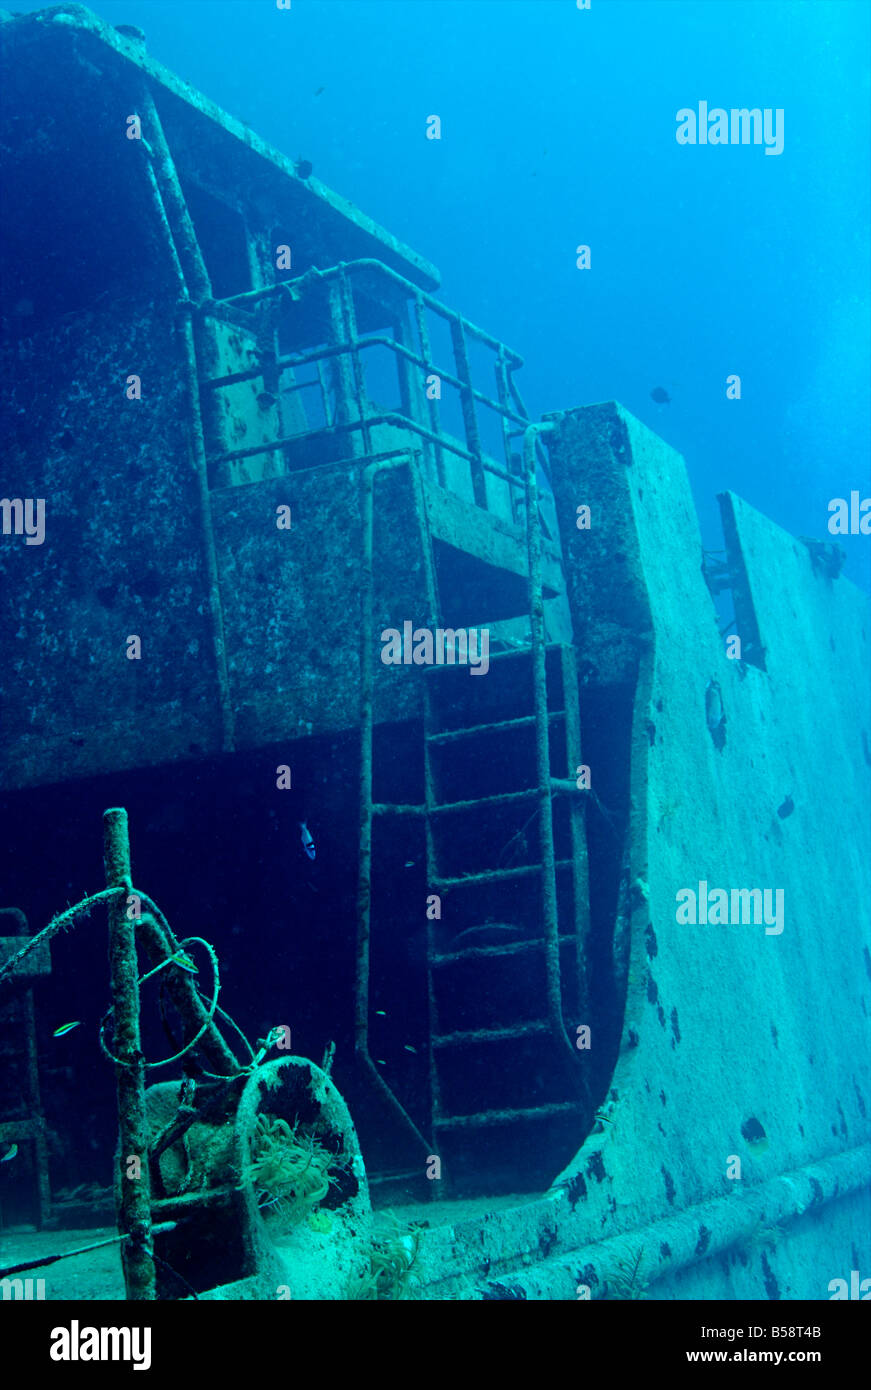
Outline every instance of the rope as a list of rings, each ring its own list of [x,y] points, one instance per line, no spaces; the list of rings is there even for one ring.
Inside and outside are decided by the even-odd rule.
[[[87,916],[98,904],[107,903],[120,894],[138,898],[165,933],[173,954],[138,979],[138,987],[174,961],[173,957],[187,945],[195,942],[201,944],[208,954],[212,966],[214,987],[203,1025],[182,1049],[172,1056],[155,1062],[145,1062],[146,1067],[155,1068],[172,1064],[182,1059],[204,1035],[218,1013],[242,1039],[253,1061],[240,1069],[236,1076],[246,1075],[256,1065],[256,1055],[243,1031],[217,1003],[220,987],[218,960],[213,947],[204,938],[193,936],[178,941],[165,915],[150,896],[132,887],[119,885],[89,895],[52,918],[45,928],[31,938],[0,967],[0,982],[15,969],[19,962],[43,942],[49,940],[60,931],[73,926],[78,918]],[[134,1065],[117,1057],[109,1050],[104,1038],[105,1027],[114,1010],[111,1006],[101,1019],[98,1037],[100,1047],[105,1056],[117,1066]],[[208,1077],[219,1080],[236,1079],[205,1072]],[[205,1004],[207,999],[198,991]]]
[[[0,968],[0,982],[23,959],[43,941],[49,939],[59,931],[72,925],[78,915],[88,915],[94,906],[103,901],[107,901],[121,893],[128,894],[128,889],[122,885],[102,890],[86,897],[76,904],[68,908],[53,918],[45,928],[32,938]],[[144,902],[145,895],[138,895]]]
[[[203,945],[209,956],[213,971],[213,979],[214,987],[212,999],[205,1019],[201,1027],[197,1032],[181,1050],[172,1056],[155,1062],[145,1062],[144,1066],[151,1069],[175,1063],[180,1060],[191,1050],[211,1025],[218,1006],[217,1001],[220,988],[219,970],[216,953],[211,945],[205,939],[198,937],[186,938],[186,943],[195,941]],[[104,1040],[104,1033],[106,1024],[115,1011],[111,1005],[101,1020],[98,1037],[100,1047],[106,1057],[118,1066],[130,1067],[136,1064],[116,1057],[109,1049]],[[142,981],[154,974],[156,970],[151,970],[137,982],[140,986]],[[147,899],[150,909],[155,910],[151,899]],[[146,901],[145,895],[138,894],[142,901]],[[165,960],[157,969],[170,962]],[[168,924],[163,918],[163,923],[168,931]],[[178,949],[182,949],[182,943],[178,943]],[[175,940],[170,931],[171,940]]]

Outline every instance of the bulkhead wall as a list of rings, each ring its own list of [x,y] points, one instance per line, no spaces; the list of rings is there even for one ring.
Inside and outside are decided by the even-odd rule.
[[[0,426],[5,442],[3,496],[44,500],[44,537],[38,545],[15,533],[0,537],[0,644],[4,655],[0,668],[0,777],[5,788],[23,787],[209,753],[221,747],[214,646],[210,622],[202,508],[193,455],[183,335],[169,306],[111,304],[65,319],[3,350],[4,391]],[[130,374],[139,380],[142,398],[130,397]]]
[[[732,571],[746,582],[741,608],[751,603],[765,666],[729,656],[702,570],[701,540],[685,467],[679,455],[615,403],[560,414],[549,444],[571,596],[586,593],[585,562],[595,571],[610,551],[614,570],[602,615],[613,624],[612,676],[638,665],[631,749],[631,830],[624,870],[614,966],[626,999],[616,1067],[594,1131],[546,1197],[515,1212],[492,1214],[483,1238],[472,1222],[451,1228],[452,1259],[439,1247],[429,1297],[473,1290],[490,1298],[672,1298],[828,1299],[830,1282],[871,1266],[871,1087],[867,1043],[870,989],[867,781],[871,742],[868,600],[850,581],[816,572],[808,548],[736,498],[727,498]],[[582,648],[608,669],[608,634],[587,605],[572,612]],[[740,888],[768,892],[769,921],[731,917],[731,892]],[[716,888],[729,894],[729,921],[690,918],[688,903]],[[590,530],[577,530],[576,507],[591,503]],[[628,601],[607,607],[622,585]]]

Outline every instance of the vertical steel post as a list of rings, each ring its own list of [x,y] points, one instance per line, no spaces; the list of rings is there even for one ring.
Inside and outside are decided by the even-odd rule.
[[[430,340],[425,318],[426,306],[419,292],[414,299],[415,317],[420,355],[435,374]],[[437,482],[442,488],[446,487],[446,477],[443,451],[439,443],[432,445],[435,456]],[[431,433],[437,436],[440,435],[440,421],[437,401],[426,394]]]
[[[362,423],[363,452],[367,455],[372,452],[371,431],[367,423],[368,405],[365,384],[365,377],[361,360],[352,286],[345,265],[341,264],[338,282],[339,301],[346,339],[350,345],[350,354],[355,398],[359,418]]]
[[[585,810],[580,791],[577,796],[571,796],[569,807],[572,861],[573,925],[575,941],[575,960],[578,1006],[582,1013],[590,1006],[587,966],[590,922],[589,915],[589,869],[585,825]],[[575,779],[582,759],[582,737],[575,647],[565,645],[560,648],[566,749],[567,779]]]
[[[475,457],[475,463],[471,465],[473,491],[476,504],[483,509],[487,509],[486,483],[482,462],[482,449],[475,410],[475,403],[471,388],[471,372],[462,320],[451,318],[451,333],[457,376],[462,382],[461,399],[462,411],[468,448]]]
[[[114,1187],[118,1230],[125,1239],[122,1245],[122,1263],[128,1300],[154,1300],[155,1280],[144,1078],[145,1068],[140,1042],[138,972],[135,939],[135,920],[127,916],[126,893],[120,892],[109,904],[109,947],[114,1024],[113,1052],[118,1060],[115,1067],[119,1125],[119,1144]],[[123,808],[110,808],[103,814],[104,863],[107,886],[132,892],[127,814]]]
[[[349,364],[347,351],[341,351],[327,361],[333,364],[335,372],[336,399],[333,424],[344,425],[362,420],[362,402],[358,400],[356,377]],[[327,289],[330,324],[330,345],[334,350],[349,342],[349,329],[346,321],[345,304],[341,282],[337,279],[331,279]],[[355,429],[346,435],[351,455],[368,452],[368,446],[361,447],[358,433]]]
[[[507,417],[500,416],[503,441],[503,447],[506,469],[509,473],[517,476],[517,486],[509,486],[509,500],[512,516],[516,524],[521,523],[523,514],[523,470],[521,458],[519,473],[516,466],[512,466],[513,449],[511,427]],[[497,389],[497,398],[504,409],[510,409],[508,374],[506,355],[504,345],[500,343],[495,364],[495,374]]]
[[[547,659],[542,576],[542,545],[540,528],[536,471],[537,458],[536,445],[539,433],[551,430],[553,425],[533,424],[526,429],[523,442],[526,495],[530,622],[531,627],[539,829],[542,869],[542,898],[548,1015],[556,1036],[563,1041],[575,1060],[574,1050],[566,1031],[562,1012],[555,860],[552,813],[552,796],[548,724]]]

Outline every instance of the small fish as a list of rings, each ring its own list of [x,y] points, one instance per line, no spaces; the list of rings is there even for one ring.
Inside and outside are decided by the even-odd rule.
[[[12,1143],[7,1151],[0,1160],[0,1162],[7,1162],[12,1160],[18,1154],[18,1147],[17,1143]]]
[[[67,1034],[79,1026],[80,1026],[80,1021],[74,1021],[62,1025],[53,1031],[53,1037],[59,1038]]]
[[[719,683],[712,679],[707,684],[705,694],[706,721],[709,730],[713,733],[721,728],[725,723],[725,715],[723,707],[721,689]]]
[[[301,831],[301,842],[307,856],[310,860],[314,861],[316,857],[316,850],[315,843],[308,829],[305,821],[299,823]]]
[[[376,1014],[379,1016],[386,1016],[386,1011],[382,1010],[376,1010]]]
[[[726,739],[726,718],[723,706],[721,689],[718,682],[712,679],[707,684],[705,694],[705,710],[707,726],[714,746],[720,751],[724,748]]]
[[[378,1064],[378,1065],[385,1066],[387,1065],[385,1060],[381,1059],[376,1059]]]
[[[198,968],[188,954],[184,951],[180,950],[171,957],[171,960],[187,973],[194,974],[199,974]]]
[[[658,404],[666,404],[670,403],[671,398],[665,389],[660,386],[656,386],[650,393],[651,399]]]
[[[404,865],[405,868],[408,869],[415,866],[415,861],[406,861]]]
[[[314,95],[317,96],[321,95],[325,90],[325,86],[321,86],[315,91]]]
[[[277,404],[278,398],[272,393],[268,391],[263,391],[258,394],[256,398],[258,406],[263,410],[267,410]]]
[[[416,1055],[417,1051],[413,1046],[407,1044],[403,1046],[405,1050]]]
[[[298,159],[295,164],[295,171],[298,177],[303,180],[307,180],[311,175],[313,171],[313,164],[308,160]]]

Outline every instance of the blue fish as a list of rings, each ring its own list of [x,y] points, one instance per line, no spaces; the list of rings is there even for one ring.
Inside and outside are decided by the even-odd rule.
[[[301,836],[301,842],[304,850],[307,856],[310,860],[314,861],[316,857],[316,850],[315,843],[308,829],[305,821],[300,822]]]

